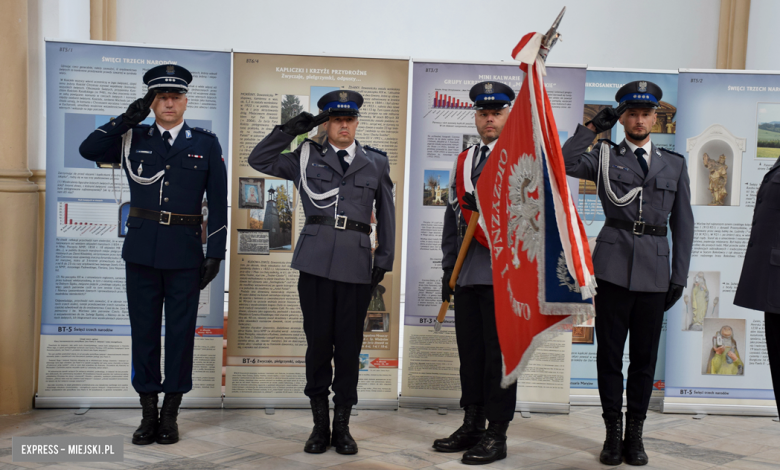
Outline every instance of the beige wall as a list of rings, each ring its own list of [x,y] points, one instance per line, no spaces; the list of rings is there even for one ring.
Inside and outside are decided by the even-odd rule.
[[[26,0],[5,0],[3,4],[3,13],[0,17],[0,61],[4,64],[0,69],[0,100],[3,104],[3,111],[0,115],[0,213],[0,313],[0,376],[0,415],[25,412],[31,409],[33,402],[35,322],[35,289],[37,262],[38,187],[27,179],[32,175],[28,168],[27,141],[27,107],[28,13]]]

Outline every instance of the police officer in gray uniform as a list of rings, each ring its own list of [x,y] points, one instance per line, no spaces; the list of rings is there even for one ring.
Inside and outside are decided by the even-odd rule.
[[[506,457],[506,431],[514,415],[517,392],[516,382],[504,390],[500,385],[502,374],[502,361],[495,320],[492,271],[489,249],[473,238],[459,275],[454,293],[456,336],[460,363],[461,398],[460,405],[465,409],[464,424],[447,438],[435,439],[433,449],[443,452],[467,451],[461,460],[468,464],[487,464]],[[491,81],[475,84],[470,91],[470,98],[474,103],[476,128],[481,138],[481,143],[468,149],[463,164],[471,167],[471,183],[475,187],[510,113],[510,106],[515,97],[513,90],[504,84]],[[449,188],[450,200],[445,210],[442,246],[443,289],[442,301],[450,300],[451,291],[449,285],[467,223],[463,216],[461,207],[468,209],[476,203],[470,198],[463,207],[457,197],[459,185],[463,185],[464,170],[456,164]],[[490,424],[485,431],[486,419]]]
[[[301,196],[306,219],[295,249],[291,267],[300,271],[298,289],[307,341],[305,394],[310,398],[315,428],[304,446],[304,452],[323,453],[330,444],[341,454],[354,454],[359,450],[348,429],[351,408],[358,402],[357,388],[364,322],[372,291],[392,268],[394,257],[395,213],[389,160],[384,152],[358,143],[355,137],[363,97],[355,91],[339,90],[325,94],[317,103],[323,113],[316,117],[305,112],[278,126],[256,146],[249,156],[249,164],[260,172],[293,181]],[[282,153],[298,135],[308,132],[323,121],[328,141],[321,145],[308,139],[293,152]],[[376,212],[378,246],[372,260],[369,236],[372,210],[375,206]],[[333,432],[331,436],[328,412],[328,398],[331,385],[334,393]],[[335,377],[331,366],[331,359],[335,365]]]
[[[651,393],[664,314],[682,296],[690,263],[694,224],[690,201],[689,177],[684,157],[656,146],[650,141],[650,131],[657,120],[655,110],[662,95],[661,89],[650,81],[636,81],[624,85],[616,94],[617,108],[604,108],[585,126],[579,125],[575,134],[562,146],[567,175],[596,182],[606,221],[598,236],[593,256],[593,263],[598,285],[595,302],[596,318],[598,386],[607,433],[600,459],[605,465],[619,465],[624,457],[627,464],[645,465],[648,459],[643,447],[642,432]],[[618,120],[624,126],[626,137],[619,145],[603,140],[588,152],[596,134],[611,128]],[[622,435],[623,354],[626,338],[630,331],[628,378],[626,382],[627,406],[625,440]],[[670,250],[667,235],[667,222],[671,230],[673,246],[670,272]]]
[[[751,232],[746,251],[741,275],[735,296],[734,305],[765,312],[765,337],[776,403],[780,411],[780,157],[765,175],[757,193]]]

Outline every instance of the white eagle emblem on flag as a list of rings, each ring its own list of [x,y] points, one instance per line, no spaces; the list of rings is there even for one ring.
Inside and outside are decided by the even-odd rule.
[[[520,251],[525,251],[529,261],[534,262],[541,249],[541,237],[540,228],[537,218],[541,210],[541,199],[529,196],[537,190],[542,179],[541,167],[532,155],[523,154],[511,169],[509,179],[509,193],[507,237],[512,244],[511,251],[514,268],[520,268]]]

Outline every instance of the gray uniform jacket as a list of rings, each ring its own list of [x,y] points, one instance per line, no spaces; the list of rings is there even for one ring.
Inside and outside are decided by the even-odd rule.
[[[626,207],[619,207],[611,203],[604,190],[604,178],[608,177],[614,192],[620,198],[634,187],[643,186],[643,219],[647,224],[661,226],[668,224],[671,230],[673,251],[670,277],[669,242],[667,237],[648,235],[638,236],[629,231],[605,226],[598,235],[596,248],[593,253],[593,264],[596,277],[636,292],[666,292],[671,282],[685,287],[689,268],[694,234],[694,221],[690,201],[690,185],[686,162],[683,157],[652,145],[652,157],[646,178],[635,156],[624,140],[619,146],[611,148],[609,175],[602,174],[598,192],[606,217],[628,221],[636,221],[639,211],[639,197]],[[595,145],[592,151],[586,152],[596,134],[585,126],[579,125],[576,132],[563,146],[563,153],[567,175],[596,182],[599,160],[600,145],[611,145],[605,142]]]
[[[293,181],[301,196],[305,215],[334,217],[334,206],[322,210],[314,206],[308,195],[300,187],[300,154],[303,145],[311,145],[306,175],[308,186],[313,192],[320,194],[339,187],[338,213],[354,221],[370,224],[375,200],[376,210],[378,248],[374,252],[374,265],[391,272],[393,266],[395,241],[395,210],[393,196],[393,183],[390,178],[388,158],[383,154],[357,144],[355,156],[347,171],[343,171],[335,151],[329,143],[323,146],[307,140],[293,152],[282,153],[294,139],[277,126],[251,152],[248,161],[253,168],[263,173]],[[329,225],[304,225],[296,246],[291,267],[297,270],[336,281],[360,284],[371,284],[371,244],[367,234],[352,230],[341,230]],[[333,198],[316,201],[320,207],[332,202]]]
[[[751,232],[745,256],[741,275],[733,304],[756,310],[780,314],[780,157],[773,167],[767,172],[757,193]]]
[[[473,239],[457,280],[457,285],[461,286],[484,285],[493,285],[491,262],[489,249]],[[467,224],[460,211],[459,202],[447,205],[445,212],[442,242],[443,257],[442,262],[442,269],[453,268],[456,262],[462,240]],[[472,172],[472,183],[476,186],[479,177],[492,153]],[[457,194],[456,185],[456,178],[451,178],[452,182],[449,189],[451,195]],[[469,151],[476,152],[481,147],[475,146]],[[462,232],[459,237],[459,224]],[[457,174],[454,167],[453,172]]]

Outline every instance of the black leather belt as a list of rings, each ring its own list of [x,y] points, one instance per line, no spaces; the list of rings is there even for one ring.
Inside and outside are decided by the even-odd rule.
[[[605,226],[611,227],[631,232],[636,235],[652,235],[665,237],[667,234],[667,226],[657,226],[651,225],[638,221],[628,221],[611,218],[606,218],[605,222]]]
[[[370,234],[371,230],[370,224],[350,220],[345,216],[337,216],[336,218],[324,216],[308,216],[306,219],[306,225],[315,224],[331,226],[341,230],[347,229],[356,231],[367,234]]]
[[[136,217],[155,221],[163,225],[200,225],[203,219],[203,215],[190,215],[176,214],[165,211],[160,212],[133,207],[131,207],[129,213],[129,217]]]

